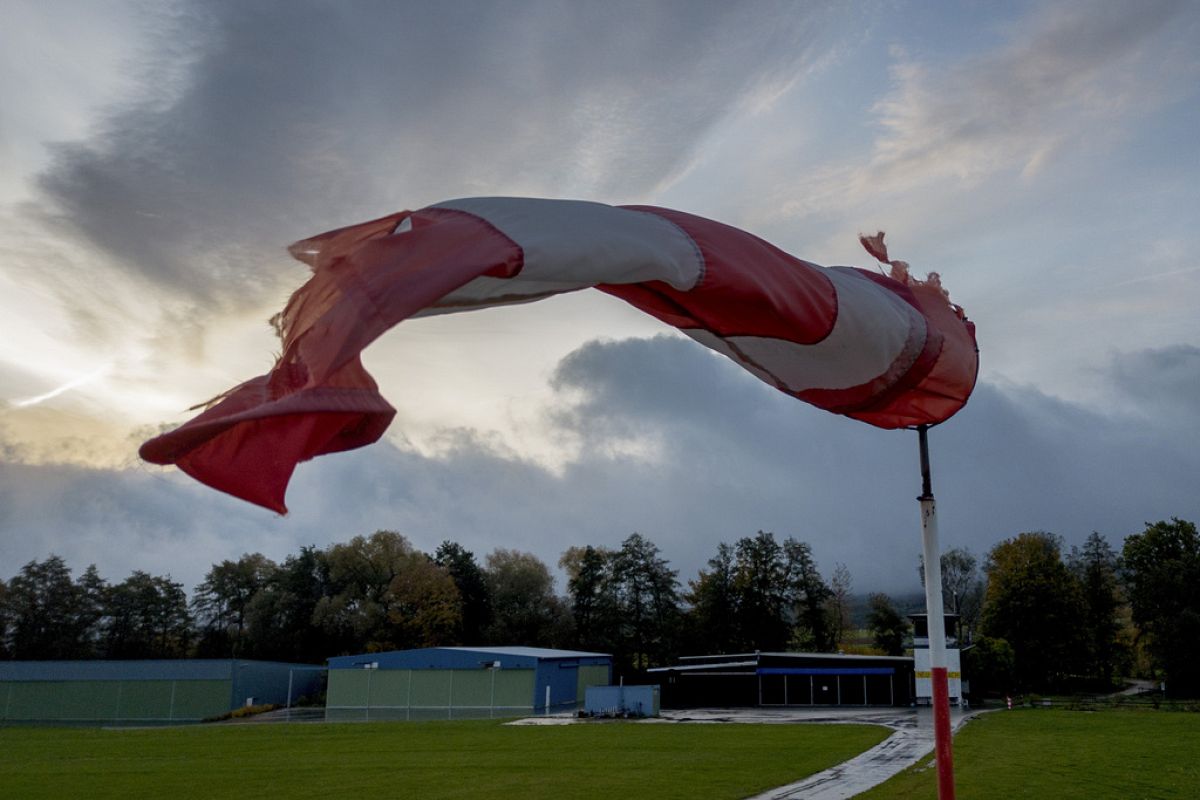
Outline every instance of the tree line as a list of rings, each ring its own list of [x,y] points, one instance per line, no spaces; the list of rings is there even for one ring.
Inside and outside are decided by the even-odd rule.
[[[17,659],[231,657],[318,663],[333,655],[433,646],[529,645],[611,653],[619,675],[670,663],[681,654],[781,651],[904,653],[908,622],[893,598],[879,592],[862,601],[851,592],[851,573],[839,563],[826,581],[808,543],[763,532],[720,545],[695,578],[683,584],[653,541],[635,532],[617,548],[569,547],[557,563],[567,577],[565,595],[557,594],[549,566],[530,553],[498,548],[481,561],[458,543],[445,541],[432,553],[421,552],[400,532],[379,531],[324,548],[304,547],[277,563],[257,552],[213,565],[189,600],[180,582],[137,570],[120,583],[108,583],[92,565],[76,578],[58,556],[30,562],[8,581],[0,581],[0,657]],[[1058,536],[1043,532],[1024,533],[993,546],[982,562],[963,548],[942,554],[944,604],[957,617],[965,671],[974,688],[1001,692],[1112,684],[1119,675],[1164,676],[1174,694],[1200,692],[1200,543],[1193,523],[1175,519],[1156,523],[1127,538],[1119,555],[1099,533],[1066,554]]]
[[[1176,519],[1148,524],[1142,532],[1127,536],[1119,553],[1098,533],[1091,534],[1082,546],[1065,551],[1060,537],[1048,532],[1026,532],[996,544],[981,563],[967,550],[953,549],[941,555],[945,611],[958,614],[958,638],[963,645],[963,671],[975,687],[997,692],[1034,691],[1111,690],[1122,677],[1142,676],[1166,682],[1169,695],[1200,696],[1200,537],[1193,522]]]
[[[499,548],[480,561],[457,542],[444,542],[432,553],[421,552],[401,533],[383,530],[324,548],[306,547],[277,563],[257,552],[212,565],[189,599],[179,581],[138,571],[119,583],[108,583],[92,565],[75,579],[62,557],[30,562],[0,587],[0,658],[27,659],[230,657],[319,663],[333,655],[433,646],[528,645],[612,653],[619,673],[667,664],[685,651],[726,652],[760,649],[831,649],[848,628],[849,573],[839,564],[831,587],[821,578],[809,544],[763,532],[720,546],[707,568],[685,587],[653,541],[635,532],[616,548],[570,547],[558,561],[567,578],[565,595],[557,595],[549,566],[531,553]]]

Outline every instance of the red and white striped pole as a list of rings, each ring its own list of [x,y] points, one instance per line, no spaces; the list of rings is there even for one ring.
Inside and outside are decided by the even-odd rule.
[[[936,505],[932,491],[928,439],[928,424],[917,427],[919,437],[922,490],[919,500],[921,512],[928,632],[930,656],[936,763],[938,779],[938,800],[951,800],[955,798],[946,652],[945,630]]]

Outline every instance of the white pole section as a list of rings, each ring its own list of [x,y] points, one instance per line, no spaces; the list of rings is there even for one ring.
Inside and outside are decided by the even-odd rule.
[[[935,500],[932,492],[927,433],[928,425],[918,426],[922,479],[922,493],[919,499],[921,514],[927,619],[931,672],[932,698],[939,800],[951,800],[955,798],[949,713],[949,704],[944,611],[943,607],[939,541]]]
[[[549,717],[550,711],[551,688],[548,683],[545,688],[545,708],[544,715]]]

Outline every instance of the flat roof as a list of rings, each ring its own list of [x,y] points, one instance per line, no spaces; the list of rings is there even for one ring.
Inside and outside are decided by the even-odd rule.
[[[719,662],[692,665],[652,668],[645,670],[648,672],[666,672],[670,671],[679,672],[711,670],[719,668],[742,667],[753,667],[757,665],[757,660],[745,661]]]
[[[866,655],[861,654],[792,652],[777,652],[772,651],[746,654],[733,654],[727,657],[730,660],[721,660],[723,656],[695,656],[681,657],[679,661],[711,659],[702,663],[682,664],[665,667],[652,668],[646,671],[655,673],[672,672],[698,672],[716,669],[742,667],[758,667],[764,657],[788,659],[790,661],[834,661],[863,663],[872,662],[913,663],[913,658],[904,656]]]

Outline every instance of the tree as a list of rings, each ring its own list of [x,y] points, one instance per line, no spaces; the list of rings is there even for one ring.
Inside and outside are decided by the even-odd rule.
[[[279,567],[261,553],[243,554],[237,561],[225,560],[213,566],[206,575],[204,581],[197,585],[192,606],[205,631],[200,651],[208,655],[234,657],[245,655],[247,611],[255,595],[267,585]]]
[[[477,645],[483,642],[485,631],[491,620],[491,602],[485,577],[472,552],[453,542],[444,541],[435,553],[434,561],[448,572],[458,590],[460,601],[461,628],[457,635],[460,644]]]
[[[559,564],[568,577],[567,587],[574,627],[574,638],[580,649],[612,653],[620,648],[621,630],[620,604],[613,572],[614,553],[606,548],[589,547],[571,547],[562,554]]]
[[[966,548],[953,548],[942,553],[940,559],[942,582],[942,594],[944,611],[958,616],[955,633],[960,646],[970,642],[978,625],[983,603],[984,583],[979,575],[977,558]],[[923,554],[919,558],[918,570],[921,584],[925,586],[925,575]]]
[[[732,653],[741,648],[738,622],[740,615],[736,582],[737,570],[734,561],[734,550],[727,543],[721,542],[718,546],[717,554],[707,562],[708,569],[700,571],[696,580],[689,582],[689,592],[686,599],[691,608],[690,615],[690,636],[693,646],[712,653]]]
[[[1105,684],[1112,684],[1119,665],[1127,662],[1121,642],[1121,622],[1119,613],[1123,603],[1118,573],[1118,560],[1116,552],[1098,532],[1092,532],[1081,549],[1073,548],[1067,563],[1081,586],[1083,613],[1080,623],[1084,650],[1083,666],[1086,674],[1100,678]]]
[[[826,606],[833,593],[821,577],[812,554],[810,545],[789,537],[783,544],[785,580],[788,592],[788,605],[794,610],[795,624],[789,644],[792,648],[803,651],[832,651],[835,647],[835,641]]]
[[[1177,696],[1200,696],[1200,536],[1194,523],[1173,517],[1170,522],[1162,521],[1147,525],[1144,532],[1126,537],[1122,551],[1123,571],[1133,618],[1156,665],[1166,672],[1168,693]]]
[[[1021,689],[1039,689],[1056,686],[1077,667],[1082,599],[1078,584],[1062,560],[1060,540],[1057,536],[1044,532],[1027,532],[997,544],[988,554],[985,568],[988,578],[982,618],[984,635],[1004,639],[1012,646],[1015,656],[1015,673]]]
[[[845,564],[837,563],[831,578],[829,586],[829,594],[826,598],[824,610],[829,629],[829,637],[832,649],[840,647],[846,632],[850,625],[850,610],[849,597],[852,584],[852,579],[849,571]]]
[[[182,584],[171,580],[169,576],[153,576],[143,571],[135,571],[126,579],[107,590],[104,639],[105,657],[114,659],[179,658],[186,656],[188,652],[192,622]]]
[[[94,618],[85,589],[71,579],[71,572],[61,557],[51,555],[43,561],[30,561],[9,581],[6,596],[8,635],[7,648],[14,659],[70,659],[88,657],[90,651]]]
[[[1015,689],[1015,655],[1012,647],[1005,640],[981,635],[971,646],[962,652],[963,674],[969,678],[972,697],[981,698],[991,695],[1007,695]]]
[[[0,578],[0,659],[7,659],[12,657],[9,649],[11,622],[11,614],[9,608],[9,594],[7,584]]]
[[[736,595],[737,623],[741,649],[782,650],[787,646],[791,629],[788,616],[793,610],[788,604],[790,583],[788,570],[783,558],[783,551],[772,533],[759,531],[756,536],[739,539],[735,545],[736,564],[733,587]]]
[[[905,634],[907,634],[909,626],[904,617],[898,612],[889,596],[882,593],[870,594],[867,626],[873,636],[874,645],[886,655],[893,656],[903,655]]]
[[[333,588],[325,553],[313,546],[306,546],[296,555],[289,555],[254,596],[246,609],[247,630],[246,653],[249,657],[282,661],[320,663],[331,654],[344,653],[354,649],[352,640],[340,640],[316,622],[316,609],[323,599],[333,597]]]
[[[79,625],[83,632],[83,653],[90,657],[100,654],[103,646],[101,640],[105,623],[107,596],[109,587],[106,581],[100,576],[96,566],[92,563],[76,581],[79,607]]]
[[[660,556],[658,547],[637,532],[626,538],[612,560],[613,581],[620,609],[622,651],[634,669],[643,669],[661,664],[674,654],[675,634],[680,616],[677,575]]]
[[[564,634],[567,615],[563,604],[553,592],[553,579],[546,565],[533,554],[499,548],[486,557],[485,576],[492,601],[493,619],[488,629],[488,641],[498,645],[555,646]]]
[[[395,647],[407,649],[450,645],[458,642],[462,626],[462,600],[454,580],[446,568],[423,556],[411,560],[405,569],[394,578],[389,588],[390,600],[387,617],[392,627],[392,639]]]
[[[326,552],[331,593],[318,601],[312,617],[332,638],[343,643],[345,649],[374,652],[417,646],[416,642],[443,641],[447,635],[447,594],[454,590],[453,625],[459,625],[457,590],[448,573],[414,548],[404,536],[396,532],[381,530],[368,537],[356,536],[347,543],[332,545]],[[441,571],[446,581],[439,581],[430,570]],[[421,587],[426,593],[410,588]]]

